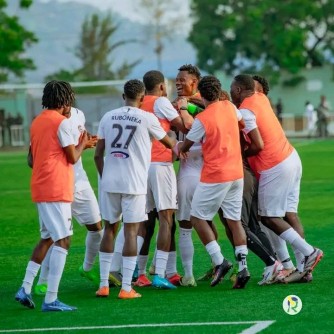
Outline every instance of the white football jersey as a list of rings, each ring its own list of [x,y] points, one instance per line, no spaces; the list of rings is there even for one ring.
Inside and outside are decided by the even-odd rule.
[[[78,145],[80,136],[83,131],[85,131],[85,118],[84,114],[81,110],[71,107],[71,116],[69,119],[71,126],[71,130],[74,140],[75,146]],[[90,188],[90,184],[86,173],[83,167],[81,156],[80,159],[74,164],[75,184],[75,192],[81,191]]]
[[[184,176],[188,176],[190,175],[197,176],[201,174],[201,169],[202,171],[203,164],[202,145],[199,143],[194,143],[190,149],[188,153],[188,155],[187,159],[180,159],[179,171],[178,172],[177,178],[180,179]],[[184,141],[186,136],[186,135],[183,134],[179,134],[179,138]]]
[[[147,183],[148,173],[151,157],[151,139],[154,138],[160,141],[166,134],[155,115],[134,107],[125,106],[120,108],[110,111],[104,115],[99,125],[98,136],[105,141],[105,160],[101,183],[102,191],[114,193],[120,193],[138,195],[147,193]]]

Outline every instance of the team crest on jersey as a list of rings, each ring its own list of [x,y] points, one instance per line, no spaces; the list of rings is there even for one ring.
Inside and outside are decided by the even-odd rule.
[[[78,129],[80,133],[84,132],[85,129],[84,128],[82,125],[78,125]]]
[[[115,158],[125,159],[129,158],[129,154],[128,154],[124,152],[118,151],[115,151],[111,152],[111,155]]]

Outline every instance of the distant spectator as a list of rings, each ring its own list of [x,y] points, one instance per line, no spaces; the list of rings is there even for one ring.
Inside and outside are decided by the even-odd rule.
[[[307,125],[308,135],[309,137],[313,136],[316,128],[317,120],[317,113],[313,105],[308,101],[306,101],[305,104],[305,115],[307,119]]]
[[[281,124],[282,124],[282,120],[283,106],[281,99],[282,98],[279,98],[277,103],[275,107],[276,107],[276,115]]]
[[[320,98],[320,102],[319,105],[316,110],[317,112],[317,133],[320,138],[328,137],[328,128],[327,130],[329,119],[329,114],[330,108],[325,96],[323,94]]]
[[[15,118],[10,114],[12,113],[9,113],[6,119],[6,125],[8,133],[9,143],[13,142],[12,141],[11,136],[11,126],[15,124]]]
[[[14,124],[17,125],[22,125],[23,123],[23,119],[21,114],[17,113],[17,115],[14,120]]]

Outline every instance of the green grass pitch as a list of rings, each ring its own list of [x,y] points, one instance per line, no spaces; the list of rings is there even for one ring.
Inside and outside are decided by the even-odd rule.
[[[303,162],[303,175],[299,211],[305,230],[307,240],[324,251],[325,257],[314,272],[314,281],[309,284],[276,285],[260,287],[256,284],[261,278],[263,263],[251,253],[248,258],[248,264],[252,277],[245,290],[231,290],[232,283],[226,278],[221,284],[212,289],[207,282],[199,282],[197,288],[179,288],[174,291],[162,291],[151,288],[137,288],[143,294],[139,300],[117,300],[118,288],[112,288],[108,299],[95,299],[95,287],[89,282],[79,276],[78,269],[82,262],[84,253],[85,229],[75,223],[72,243],[61,284],[59,296],[62,301],[79,307],[76,312],[62,313],[41,313],[42,297],[34,296],[36,310],[29,310],[14,301],[14,296],[22,281],[27,263],[33,248],[39,237],[36,209],[30,198],[29,180],[31,171],[26,165],[26,152],[0,152],[0,205],[1,209],[0,258],[0,333],[38,333],[42,332],[69,333],[229,333],[304,333],[334,333],[334,321],[333,311],[334,305],[333,271],[334,245],[334,142],[329,140],[325,141],[300,141],[294,142]],[[196,278],[209,268],[209,258],[197,235],[193,233],[195,248],[194,270]],[[291,294],[298,295],[303,303],[303,309],[298,315],[290,316],[283,311],[282,304],[284,298]],[[86,151],[84,155],[84,164],[95,191],[98,177],[93,162],[93,151]],[[226,257],[233,260],[233,252],[225,236],[220,223],[216,222],[219,232],[219,242]],[[261,331],[266,326],[261,321],[274,321],[271,325]],[[178,259],[179,273],[183,272]]]

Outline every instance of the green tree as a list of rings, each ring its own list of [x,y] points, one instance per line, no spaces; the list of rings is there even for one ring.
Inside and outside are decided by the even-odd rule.
[[[297,74],[299,70],[308,66],[322,66],[326,60],[324,55],[333,55],[334,45],[334,1],[326,0],[315,0],[311,1],[299,0],[284,1],[278,0],[267,1],[247,0],[234,1],[230,0],[192,0],[192,11],[195,21],[189,39],[197,50],[199,67],[211,72],[222,70],[229,74],[239,71],[255,71],[270,75],[279,76],[280,71],[284,70],[293,75]]]
[[[85,19],[82,25],[80,38],[80,42],[74,51],[75,56],[81,60],[81,67],[72,71],[68,70],[62,69],[55,73],[48,76],[47,80],[54,78],[71,81],[91,81],[112,80],[123,79],[130,74],[134,66],[138,64],[138,60],[131,63],[124,61],[118,68],[114,68],[114,60],[112,57],[116,49],[128,43],[134,42],[136,40],[123,40],[115,42],[112,41],[115,33],[119,27],[114,21],[110,13],[103,17],[95,13]]]
[[[35,69],[33,61],[26,56],[25,52],[28,47],[37,42],[37,39],[33,33],[27,30],[20,24],[17,16],[11,16],[6,13],[7,1],[3,0],[0,0],[0,82],[6,82],[10,73],[18,77],[23,77],[25,71]],[[28,9],[32,3],[32,0],[19,0],[19,7],[22,9]]]

